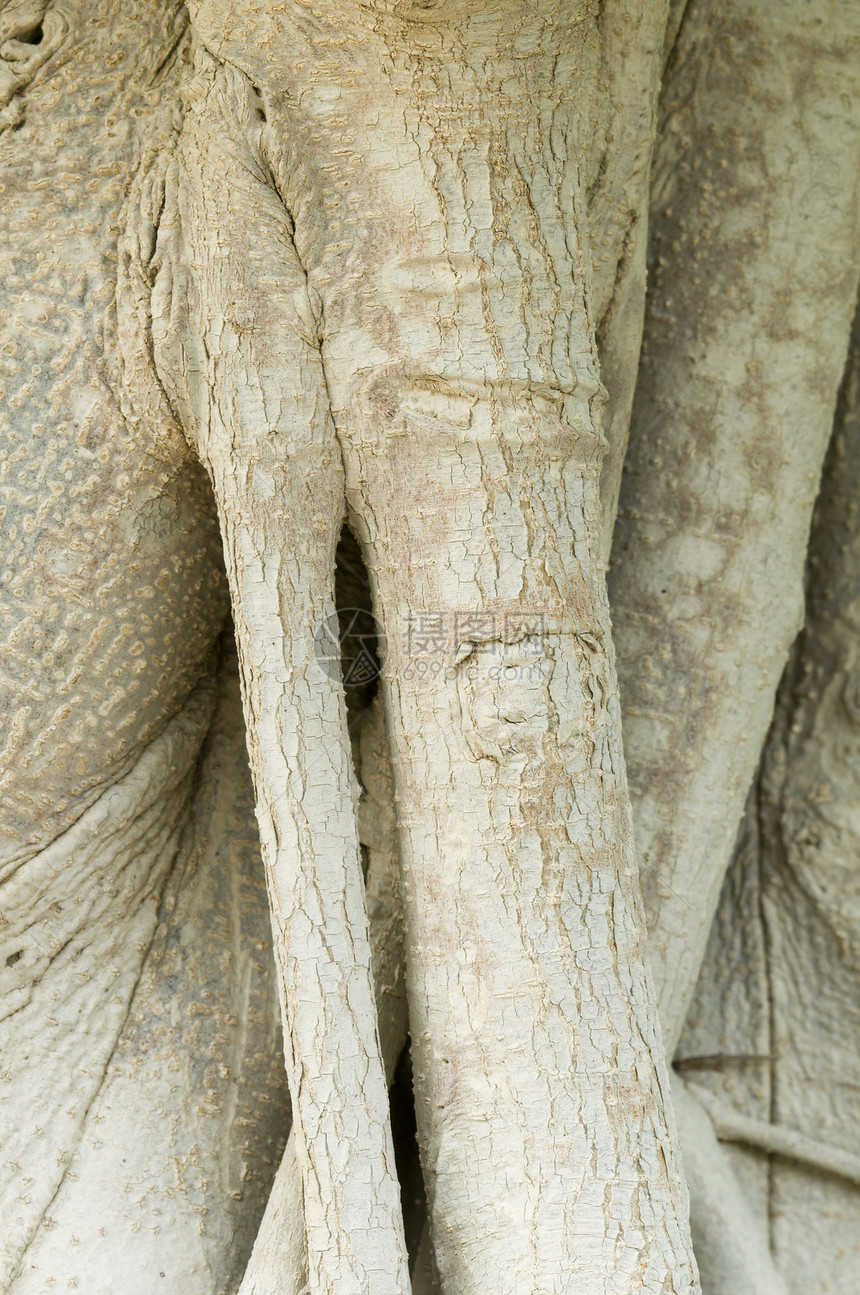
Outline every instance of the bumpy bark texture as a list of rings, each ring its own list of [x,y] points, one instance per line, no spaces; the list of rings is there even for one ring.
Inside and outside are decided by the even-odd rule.
[[[819,1295],[860,1285],[857,1030],[857,582],[860,353],[853,355],[811,543],[806,628],[783,681],[775,722],[713,927],[711,921],[802,604],[803,555],[857,294],[860,241],[860,16],[839,1],[598,0],[316,0],[126,0],[0,0],[0,458],[4,577],[0,597],[5,704],[0,713],[0,1210],[0,1286],[16,1295],[75,1285],[95,1295],[174,1289],[192,1295],[694,1295],[698,1288],[657,1012],[667,1041],[704,1295]],[[384,637],[381,691],[366,714],[327,653],[336,605],[335,554],[346,519],[361,544]],[[612,586],[637,836],[658,1004],[649,990],[604,574],[638,370],[633,434],[614,545]],[[397,1178],[387,1085],[406,1072],[407,999],[427,1224],[416,1161]],[[640,368],[649,187],[654,215],[644,362]],[[663,58],[667,60],[654,176],[649,171]],[[230,590],[239,652],[220,641]]]
[[[2,321],[4,518],[3,645],[7,703],[2,716],[3,852],[12,865],[23,861],[73,823],[104,790],[131,769],[138,755],[181,707],[202,673],[227,610],[215,527],[204,475],[175,428],[141,425],[124,410],[115,305],[117,242],[125,195],[160,108],[164,73],[157,72],[177,41],[178,5],[142,3],[64,6],[61,14],[42,4],[15,5],[0,12],[1,67],[16,69],[15,121],[0,133],[3,153],[0,258],[6,307]],[[47,44],[51,54],[30,86],[23,77],[24,58],[8,59],[15,35],[37,62]],[[26,44],[41,21],[45,36],[35,45]]]
[[[856,162],[860,123],[860,16],[838,3],[741,4],[693,0],[686,8],[668,68],[652,185],[651,284],[633,433],[627,462],[610,581],[624,715],[624,731],[655,982],[667,1051],[672,1053],[684,1020],[748,790],[772,713],[774,692],[803,613],[802,570],[812,508],[844,363],[860,265],[860,174]]]
[[[838,390],[856,294],[860,243],[857,154],[860,26],[837,5],[738,5],[694,2],[675,12],[652,183],[651,277],[644,347],[610,578],[624,717],[624,734],[661,1024],[668,1054],[673,1054],[694,986],[747,793],[770,720],[779,676],[803,613],[802,571],[811,511]],[[703,1111],[681,1098],[681,1133],[704,1289],[711,1293],[783,1291],[760,1217],[748,1210]]]
[[[214,649],[228,607],[215,519],[205,476],[175,425],[137,420],[126,404],[115,307],[117,246],[127,192],[163,108],[177,97],[171,58],[186,23],[178,4],[17,3],[0,8],[0,274],[4,298],[0,326],[0,430],[4,578],[0,587],[3,701],[0,711],[0,972],[2,1289],[42,1291],[50,1281],[91,1291],[150,1290],[162,1268],[195,1295],[228,1288],[242,1269],[286,1127],[264,907],[253,847],[224,861],[233,881],[197,893],[180,938],[163,907],[178,870],[248,826],[249,803],[230,787],[214,795],[197,760],[215,708]],[[242,778],[241,733],[233,729],[235,775]],[[178,1002],[161,982],[173,966]],[[181,1017],[183,1005],[202,1014],[198,1027]],[[224,919],[211,910],[222,898]]]
[[[145,896],[135,928],[122,920],[122,890],[109,909],[87,913],[89,921],[146,954],[119,1034],[107,1030],[105,1007],[94,997],[94,968],[105,953],[96,939],[80,950],[71,945],[56,970],[77,985],[76,1003],[90,1019],[89,1041],[112,1049],[100,1070],[93,1055],[78,1063],[72,1048],[56,1047],[56,1067],[73,1068],[78,1085],[88,1069],[99,1079],[98,1091],[86,1111],[79,1139],[57,1166],[58,1183],[11,1288],[15,1295],[35,1295],[62,1283],[98,1295],[115,1295],[118,1285],[132,1295],[148,1295],[162,1286],[195,1295],[233,1292],[241,1279],[270,1189],[289,1122],[277,997],[264,880],[253,816],[253,798],[247,767],[235,655],[228,647],[222,663],[215,712],[195,775],[192,803],[151,933],[143,922],[156,908],[153,894]],[[103,970],[112,991],[106,1009],[120,1019],[121,956],[117,948]],[[157,743],[145,762],[164,771],[162,783],[176,776],[176,760]],[[108,801],[95,827],[96,848],[102,851],[115,805]],[[134,836],[127,832],[108,855],[106,871],[134,845]],[[75,851],[81,867],[66,870],[69,890],[79,887],[89,859]],[[25,1154],[45,1157],[45,1132],[26,1146]],[[44,1076],[61,1093],[68,1084],[55,1071]],[[165,809],[157,785],[150,821]],[[90,867],[89,886],[105,877]],[[49,893],[61,897],[61,885],[54,879]]]
[[[354,715],[351,727],[358,735],[356,745],[363,789],[359,807],[359,837],[367,859],[366,895],[372,966],[382,1058],[389,1084],[407,1039],[407,1012],[404,957],[404,936],[392,784],[381,695],[377,695],[365,716]],[[288,1142],[238,1295],[300,1295],[307,1287],[307,1266],[301,1176],[294,1139]],[[413,1269],[412,1292],[416,1295],[416,1281]]]
[[[364,548],[387,638],[384,681],[397,791],[417,1107],[436,1258],[445,1291],[690,1290],[695,1282],[644,963],[601,564],[598,481],[603,449],[582,166],[599,113],[600,28],[589,8],[541,6],[528,21],[504,3],[475,16],[450,3],[430,11],[332,4],[317,11],[252,3],[191,8],[199,46],[173,159],[142,182],[141,207],[158,227],[150,260],[130,265],[130,300],[149,279],[157,372],[214,482],[236,612],[249,735],[280,958],[312,1290],[398,1290],[406,1280],[385,1114],[342,701],[312,655],[314,624],[331,612],[331,568],[344,498]],[[437,624],[435,652],[422,662],[409,624]],[[642,139],[629,184],[641,185]]]
[[[858,562],[860,558],[860,348],[856,334],[813,526],[807,572],[807,622],[785,675],[761,777],[723,896],[707,959],[681,1049],[684,1073],[703,1087],[697,1090],[722,1135],[737,1144],[731,1158],[752,1209],[759,1216],[790,1295],[852,1290],[860,1280],[860,1079],[857,1055],[860,950],[858,782],[860,761],[857,726]]]

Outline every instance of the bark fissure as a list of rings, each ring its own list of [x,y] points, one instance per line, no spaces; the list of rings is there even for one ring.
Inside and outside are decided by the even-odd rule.
[[[335,97],[356,98],[353,121],[320,99],[315,109],[334,185],[327,189],[305,108],[327,83],[304,73],[294,49],[280,66],[200,24],[205,42],[242,69],[264,96],[266,122],[256,126],[238,74],[198,58],[198,77],[210,82],[186,112],[178,168],[183,255],[199,280],[181,288],[156,281],[152,314],[161,318],[156,361],[215,481],[242,649],[252,762],[265,717],[256,698],[268,686],[254,655],[245,570],[281,526],[266,501],[259,414],[280,406],[287,443],[305,435],[277,389],[287,356],[272,365],[262,297],[239,308],[238,323],[260,337],[247,368],[260,392],[250,400],[234,386],[229,327],[209,322],[222,273],[194,227],[233,219],[209,184],[194,177],[197,115],[211,143],[230,97],[235,133],[225,161],[258,133],[283,205],[272,250],[289,245],[300,275],[280,328],[304,330],[290,363],[317,372],[320,441],[286,460],[290,473],[303,463],[313,495],[302,498],[277,466],[277,492],[331,534],[340,511],[321,493],[320,455],[343,458],[347,506],[365,550],[388,646],[383,677],[401,818],[419,1126],[442,1283],[450,1292],[529,1281],[535,1289],[561,1290],[557,1246],[577,1265],[573,1281],[626,1289],[635,1270],[642,1289],[693,1288],[683,1229],[683,1202],[662,1110],[666,1093],[635,928],[636,910],[600,568],[596,486],[603,440],[575,155],[576,125],[559,101],[572,84],[570,52],[510,63],[507,32],[493,16],[489,36],[464,30],[454,59],[435,47],[440,28],[429,26],[419,60],[397,20],[377,16],[375,35],[385,52],[371,79],[381,115],[370,125],[362,99],[364,70],[334,80]],[[457,675],[416,688],[401,639],[405,615],[539,621],[541,634],[461,636],[468,652],[440,662]],[[277,599],[280,635],[289,613],[294,654],[303,632],[295,595],[326,612],[318,594],[329,583],[334,543],[322,563],[308,560]],[[319,824],[304,823],[300,798],[286,818],[272,801],[260,818],[281,859],[289,848],[319,862]],[[511,94],[484,56],[496,41],[504,69],[546,100],[521,139],[503,127]],[[354,198],[376,205],[384,191],[398,225],[390,247],[341,200],[338,176],[344,170],[356,179]],[[637,1178],[646,1159],[663,1196],[642,1266]],[[244,165],[229,199],[258,223],[270,207],[265,177]],[[533,1184],[523,1224],[498,1208],[516,1164]],[[612,1206],[584,1166],[598,1154],[619,1159]],[[452,1157],[456,1128],[466,1152],[481,1127],[496,1148],[497,1164]],[[452,859],[449,820],[459,799],[477,811]],[[453,931],[473,946],[455,984],[445,966]],[[397,569],[423,515],[425,569]],[[331,1192],[316,1158],[305,1170],[305,1194]],[[310,1137],[303,1087],[293,1083],[298,1139]],[[319,687],[300,672],[281,684],[276,705],[290,704],[290,690]],[[434,288],[414,299],[391,290],[406,275]],[[442,861],[454,884],[443,904],[432,876]],[[387,172],[387,149],[410,178],[411,195]],[[520,974],[498,963],[501,944],[524,963]],[[324,1279],[309,1229],[311,1287]],[[311,1041],[292,1036],[294,1077]],[[557,814],[538,823],[534,807],[549,793]],[[575,1024],[588,998],[596,1007],[593,1027]],[[504,679],[528,670],[547,675],[538,685]],[[423,505],[411,495],[419,464],[426,481]],[[314,40],[328,40],[325,15],[310,20]],[[486,907],[487,939],[474,920],[478,896]],[[362,179],[355,167],[357,125],[363,130]],[[594,710],[582,719],[582,668]],[[272,800],[262,766],[256,771],[262,804]],[[554,1119],[547,1131],[535,1097],[540,1091]],[[303,761],[302,747],[280,739],[283,754]],[[578,856],[592,876],[565,875]],[[539,141],[544,120],[554,141],[551,153]],[[498,649],[502,676],[494,684],[489,668]],[[547,293],[557,308],[543,315],[536,303]],[[329,408],[336,440],[324,449]],[[336,61],[356,58],[338,39]],[[321,335],[322,365],[309,359]],[[536,716],[518,718],[541,695]],[[212,398],[195,373],[209,372]],[[357,237],[338,237],[348,219]],[[588,928],[603,932],[591,950]]]
[[[853,347],[811,537],[806,540],[860,273],[857,15],[838,0],[655,0],[432,0],[190,0],[0,0],[0,361],[3,696],[0,712],[0,1024],[11,1061],[0,1077],[8,1231],[0,1265],[17,1295],[64,1283],[114,1295],[119,1253],[129,1295],[163,1284],[193,1295],[407,1295],[662,1295],[698,1291],[686,1209],[707,1295],[819,1295],[856,1286],[860,1150],[856,1035],[858,960],[856,473],[857,346]],[[611,577],[637,846],[632,837],[604,569],[625,466]],[[239,648],[235,673],[225,654],[211,727],[203,711],[229,586]],[[398,1115],[405,1083],[412,1082],[418,1142]],[[240,704],[256,794],[259,831],[252,828]],[[806,547],[806,629],[776,690],[802,611]],[[342,610],[354,599],[357,633],[379,641],[351,645]],[[355,534],[371,590],[356,591]]]

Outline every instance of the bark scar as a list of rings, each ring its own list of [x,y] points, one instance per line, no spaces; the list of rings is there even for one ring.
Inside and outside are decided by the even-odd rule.
[[[22,4],[14,5],[0,17],[0,134],[9,129],[17,129],[25,124],[26,111],[22,96],[39,71],[58,49],[68,33],[68,21],[60,9],[49,9],[48,0],[27,0]]]

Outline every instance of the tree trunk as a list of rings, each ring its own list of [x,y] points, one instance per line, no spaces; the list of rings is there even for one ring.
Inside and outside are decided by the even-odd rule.
[[[860,265],[860,176],[855,161],[860,118],[860,64],[845,65],[844,41],[860,39],[860,15],[845,29],[842,5],[697,3],[688,4],[667,72],[652,186],[652,274],[645,344],[609,587],[619,654],[625,739],[650,936],[649,946],[667,1052],[672,1055],[695,984],[722,882],[772,711],[776,686],[803,615],[802,574],[810,520],[845,359]]]
[[[852,1290],[860,1273],[857,1241],[860,1204],[860,1112],[857,1101],[856,1017],[860,976],[858,941],[856,812],[858,760],[853,680],[856,669],[857,469],[860,428],[857,391],[860,360],[856,332],[812,530],[807,578],[807,622],[782,681],[775,720],[748,812],[748,822],[729,874],[681,1051],[683,1069],[720,1133],[731,1145],[730,1159],[791,1292]]]
[[[248,81],[199,52],[155,246],[152,312],[157,370],[214,480],[237,615],[250,743],[275,910],[306,1221],[310,1289],[392,1288],[405,1259],[385,1164],[382,1069],[369,1029],[369,952],[363,932],[346,741],[330,680],[312,673],[313,624],[330,613],[331,565],[344,496],[365,552],[387,640],[384,677],[399,815],[417,1107],[437,1262],[445,1291],[601,1285],[607,1290],[688,1289],[694,1281],[644,968],[600,557],[598,478],[603,442],[581,219],[582,116],[598,41],[586,14],[566,16],[568,45],[546,38],[550,9],[524,30],[504,8],[476,27],[452,9],[459,48],[450,56],[440,15],[418,28],[348,7],[284,20],[253,4],[228,27],[214,5],[193,12],[200,39],[249,73]],[[347,1161],[332,1168],[332,1140],[343,1101],[354,1114]],[[328,756],[307,792],[313,736],[326,732]],[[323,957],[345,981],[311,985],[305,972]],[[422,662],[418,638],[432,621],[438,649]],[[640,1228],[642,1172],[651,1185],[647,1237]],[[513,104],[533,103],[532,117],[512,131]],[[613,1203],[606,1207],[604,1162],[613,1164]],[[404,569],[400,554],[424,551]]]
[[[253,821],[235,655],[228,642],[222,655],[215,709],[193,782],[189,812],[161,891],[150,881],[139,905],[110,876],[115,867],[140,879],[144,819],[129,800],[126,780],[100,801],[88,854],[81,839],[88,815],[51,850],[64,871],[67,902],[56,879],[47,891],[66,910],[90,890],[114,890],[110,906],[88,906],[80,929],[39,987],[42,997],[70,979],[77,991],[57,1023],[66,1027],[64,1045],[53,1043],[43,1023],[29,1062],[39,1076],[26,1093],[27,1113],[14,1144],[7,1134],[3,1143],[29,1183],[20,1202],[4,1201],[4,1220],[24,1219],[23,1206],[43,1210],[12,1287],[16,1295],[49,1291],[60,1276],[92,1295],[115,1295],[122,1258],[122,1289],[132,1295],[180,1287],[188,1295],[235,1290],[248,1259],[286,1133],[288,1110],[266,900]],[[55,1160],[47,1152],[60,1112],[35,1140],[30,1130],[48,1098],[69,1104],[68,1073],[73,1075],[81,1122],[66,1133]],[[171,759],[159,742],[136,767],[134,781],[140,786],[146,767],[160,772],[148,818],[165,817],[164,782],[176,777],[176,738]],[[16,1045],[7,1052],[17,1078],[28,1040],[19,1015],[10,1017]],[[135,817],[135,833],[116,833],[116,800],[122,795],[124,816]],[[100,977],[110,985],[107,1010],[96,994]],[[114,946],[113,957],[98,968],[106,936]],[[68,1032],[73,1007],[87,1025]],[[56,1174],[49,1185],[41,1176],[50,1164]],[[39,1004],[35,994],[27,1015],[36,1016]],[[21,1189],[21,1174],[10,1183],[10,1192]],[[108,1012],[120,1026],[112,1031]],[[110,1054],[98,1065],[101,1048]]]
[[[747,7],[716,0],[493,0],[479,7],[456,0],[192,0],[0,0],[0,366],[3,553],[0,739],[0,992],[3,1290],[179,1291],[186,1295],[696,1294],[690,1223],[705,1295],[805,1295],[853,1285],[860,1160],[849,1022],[856,993],[853,635],[855,373],[845,385],[806,568],[809,624],[789,663],[757,778],[780,675],[803,612],[802,568],[860,274],[857,15],[832,0]],[[369,633],[372,602],[380,633],[380,690],[353,686],[332,645],[351,607]],[[359,543],[371,592],[335,576]],[[619,697],[604,577],[620,490],[609,580],[622,684]],[[656,1002],[651,990],[637,863],[641,865]],[[239,658],[223,635],[230,594]]]

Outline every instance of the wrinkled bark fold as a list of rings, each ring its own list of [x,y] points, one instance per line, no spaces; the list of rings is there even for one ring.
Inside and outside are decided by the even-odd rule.
[[[315,630],[334,615],[333,571],[343,507],[342,467],[325,394],[325,382],[306,297],[305,275],[293,249],[288,214],[266,181],[258,146],[260,112],[254,89],[244,76],[199,53],[174,162],[169,167],[154,265],[153,336],[157,368],[212,479],[221,524],[239,648],[249,745],[282,991],[285,1038],[311,1290],[389,1295],[408,1291],[408,1272],[377,1028],[356,816],[357,797],[340,682],[324,671],[315,655]]]
[[[803,615],[803,566],[812,512],[847,349],[860,267],[860,173],[856,164],[860,119],[860,62],[844,55],[860,43],[860,22],[837,3],[736,5],[694,1],[686,7],[667,70],[652,183],[651,277],[644,347],[609,584],[619,661],[625,740],[653,971],[667,1053],[672,1056],[692,994],[748,791],[771,717],[776,686]]]
[[[303,1172],[311,1289],[336,1281],[329,1244],[348,1254],[361,1234],[360,1206],[386,1216],[387,1282],[395,1281],[399,1235],[384,1176],[379,1053],[371,1082],[342,1069],[326,1101],[347,1101],[356,1115],[349,1157],[333,1171],[374,1185],[348,1208],[324,1209],[335,1176],[309,1201],[335,1147],[314,1139],[323,1109],[302,1108],[309,1053],[357,1030],[365,1055],[369,958],[360,927],[357,855],[344,742],[331,681],[313,671],[312,630],[328,614],[342,455],[350,521],[363,544],[387,643],[384,673],[398,808],[418,1117],[436,1260],[446,1290],[693,1290],[683,1185],[674,1167],[665,1078],[645,974],[600,552],[599,473],[604,448],[579,165],[596,44],[587,14],[545,14],[568,28],[517,25],[504,5],[474,25],[454,7],[442,27],[341,7],[284,21],[254,4],[228,29],[215,5],[193,11],[202,40],[249,73],[249,81],[200,54],[174,164],[169,168],[154,262],[153,333],[160,376],[211,474],[219,506],[242,656],[250,745],[274,896],[276,944],[300,926],[309,942],[294,965],[281,950],[294,1108]],[[327,948],[362,990],[337,993],[323,1034],[297,1024],[296,987]],[[314,815],[290,786],[323,732],[336,761],[325,812]],[[308,908],[316,871],[355,858],[345,906],[320,937],[322,915]],[[429,663],[415,656],[409,625],[437,621],[442,635]],[[336,1230],[328,1243],[314,1233],[326,1220]]]

